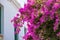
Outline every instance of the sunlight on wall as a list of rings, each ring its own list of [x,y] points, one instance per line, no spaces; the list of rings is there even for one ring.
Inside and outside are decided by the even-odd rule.
[[[27,3],[27,0],[16,0],[20,3],[21,7],[24,7],[24,4]]]

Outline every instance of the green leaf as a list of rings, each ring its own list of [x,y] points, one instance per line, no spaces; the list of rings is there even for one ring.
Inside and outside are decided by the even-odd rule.
[[[50,40],[59,40],[57,38],[53,37],[51,37]]]

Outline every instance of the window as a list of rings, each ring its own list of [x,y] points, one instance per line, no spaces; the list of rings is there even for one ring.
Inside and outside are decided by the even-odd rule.
[[[15,40],[18,40],[18,34],[13,35],[15,36]],[[16,30],[15,28],[14,31]]]
[[[4,32],[4,15],[3,17],[4,13],[4,6],[0,4],[0,34],[2,34],[3,36]]]
[[[0,8],[0,35],[1,33],[1,6]]]

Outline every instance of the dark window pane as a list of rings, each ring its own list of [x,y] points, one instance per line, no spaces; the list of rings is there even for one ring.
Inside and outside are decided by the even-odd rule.
[[[0,8],[0,35],[1,33],[1,6]]]
[[[15,40],[18,40],[18,34],[15,34]],[[16,30],[17,29],[13,30],[16,31]]]

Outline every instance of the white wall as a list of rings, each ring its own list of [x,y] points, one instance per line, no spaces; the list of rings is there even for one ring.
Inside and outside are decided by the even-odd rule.
[[[24,4],[28,3],[27,2],[27,0],[16,0],[20,3],[21,7],[24,7]]]
[[[15,16],[18,11],[19,10],[15,9],[15,7],[7,0],[0,0],[0,2],[4,7],[4,11],[2,13],[2,19],[3,17],[2,22],[2,26],[5,26],[3,27],[4,33],[3,32],[4,40],[14,40],[14,28],[12,22],[11,24],[11,19]],[[19,34],[19,40],[23,40],[23,38],[22,38],[24,35],[24,27],[22,27],[21,32]],[[24,4],[22,0],[22,3],[20,3],[21,5],[22,8]],[[3,23],[4,21],[4,25]],[[21,1],[20,0],[20,2],[21,2]]]
[[[11,3],[6,0],[0,0],[0,2],[4,7],[4,12],[3,10],[4,14],[2,15],[4,18],[4,32],[3,37],[4,35],[4,40],[14,40],[14,30],[13,26],[10,21],[11,21],[12,18],[16,15],[17,11],[11,4],[9,4]]]

